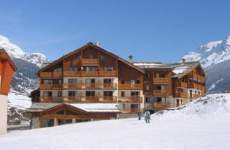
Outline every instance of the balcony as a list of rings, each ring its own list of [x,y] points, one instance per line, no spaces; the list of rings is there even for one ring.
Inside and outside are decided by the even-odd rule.
[[[115,70],[111,71],[99,71],[99,76],[102,77],[113,77],[117,76],[117,71],[113,71]]]
[[[118,88],[124,90],[142,90],[143,89],[143,85],[141,84],[137,84],[123,83],[124,84],[120,83],[119,82]]]
[[[131,96],[129,97],[118,97],[118,102],[121,103],[142,103],[142,97],[136,96]]]
[[[82,58],[81,60],[81,64],[84,65],[99,65],[99,59],[92,59]]]
[[[63,97],[64,101],[67,102],[81,102],[81,96],[67,96]]]
[[[40,78],[61,78],[62,76],[62,72],[40,72],[39,76],[40,74]]]
[[[117,84],[113,83],[105,83],[103,84],[99,84],[100,87],[103,87],[105,89],[116,89],[117,88]],[[101,85],[102,86],[100,86],[100,85]]]
[[[188,98],[188,93],[186,92],[177,92],[176,95],[176,97],[184,98]]]
[[[167,96],[171,95],[169,93],[169,91],[165,90],[153,90],[153,95],[157,97]]]
[[[117,76],[117,71],[64,71],[64,76],[69,77],[113,77]]]
[[[180,82],[175,85],[178,87],[187,88],[188,86],[187,82]]]
[[[63,97],[59,97],[49,96],[42,96],[41,98],[40,96],[40,101],[43,102],[52,102],[50,103],[55,102],[63,102]]]
[[[170,82],[170,78],[153,78],[153,83],[156,84],[168,84]]]
[[[99,100],[104,103],[113,103],[117,102],[117,97],[115,96],[101,96],[103,97],[99,97]]]
[[[66,83],[63,85],[63,89],[103,89],[112,90],[117,88],[117,84],[113,83],[103,83],[105,84],[101,83]]]
[[[174,107],[174,105],[169,103],[159,102],[155,102],[157,103],[153,103],[153,109],[156,110],[162,110]]]
[[[66,71],[68,70],[64,71],[63,75],[64,73],[64,76],[69,77],[80,77],[81,76],[81,72],[79,71]]]
[[[82,83],[64,83],[63,86],[64,89],[82,89],[83,85]]]
[[[61,90],[62,88],[62,84],[40,84],[40,89],[43,90]]]

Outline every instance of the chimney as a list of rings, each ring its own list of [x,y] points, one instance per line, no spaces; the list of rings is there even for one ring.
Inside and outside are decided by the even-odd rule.
[[[133,55],[129,55],[128,58],[128,59],[131,63],[133,60]]]
[[[185,63],[186,61],[186,59],[184,58],[182,58],[182,63]]]

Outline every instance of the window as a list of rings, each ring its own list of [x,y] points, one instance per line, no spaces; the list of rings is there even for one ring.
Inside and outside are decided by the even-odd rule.
[[[146,103],[151,103],[151,98],[150,97],[146,97],[145,100]]]
[[[68,83],[70,84],[75,83],[77,83],[78,80],[76,79],[68,79]]]
[[[150,85],[146,85],[145,88],[146,90],[150,90]]]
[[[44,81],[43,79],[43,83],[46,84],[52,84],[52,80],[45,79]]]
[[[135,109],[134,110],[138,109],[138,104],[131,104],[131,109]]]
[[[85,82],[87,84],[94,84],[95,83],[95,79],[86,79]]]
[[[62,68],[56,68],[52,71],[57,72],[62,72]]]
[[[154,75],[155,78],[165,78],[166,77],[166,73],[164,72],[156,72]]]
[[[139,96],[139,92],[135,91],[132,91],[131,94],[131,96],[136,97],[134,96]]]
[[[52,92],[50,91],[44,91],[44,96],[51,97],[52,97]]]
[[[62,97],[62,91],[58,91],[57,95],[58,97]]]
[[[135,84],[135,80],[131,80],[130,82],[131,84]]]
[[[140,84],[140,80],[135,80],[135,84]]]
[[[54,81],[53,79],[53,84],[62,84],[62,80],[55,79]]]
[[[95,91],[86,91],[86,96],[95,96]]]
[[[104,96],[113,96],[113,92],[111,91],[104,91]]]
[[[68,96],[75,96],[75,91],[68,91]]]
[[[123,90],[121,93],[121,97],[125,97],[125,92]]]
[[[83,71],[96,71],[97,69],[97,67],[95,66],[84,66],[83,69]]]
[[[162,89],[161,85],[156,85],[154,88],[154,90],[161,90]]]
[[[146,78],[144,79],[150,79],[151,75],[151,73],[150,72],[146,72],[144,77]]]
[[[156,100],[156,102],[162,102],[162,98],[161,97],[157,97]]]
[[[105,71],[113,71],[113,66],[107,66],[103,69],[105,69]]]
[[[104,79],[104,83],[110,84],[111,82],[112,84],[112,79]]]

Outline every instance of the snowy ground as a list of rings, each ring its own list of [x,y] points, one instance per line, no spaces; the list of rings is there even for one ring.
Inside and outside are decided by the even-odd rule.
[[[139,121],[136,119],[127,119],[81,123],[50,128],[37,129],[33,130],[12,132],[5,135],[0,136],[0,149],[9,150],[64,150],[62,149],[71,150],[121,150],[119,149],[127,150],[131,149],[132,150],[228,150],[230,146],[229,140],[230,138],[230,94],[226,94],[223,96],[219,95],[213,95],[203,98],[199,101],[188,105],[184,108],[179,110],[166,112],[161,115],[152,115],[151,124],[145,124],[143,120]]]

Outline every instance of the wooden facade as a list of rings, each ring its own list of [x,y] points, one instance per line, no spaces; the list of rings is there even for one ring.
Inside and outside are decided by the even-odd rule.
[[[11,81],[13,77],[15,70],[16,72],[16,67],[15,65],[8,55],[4,49],[0,49],[0,134],[3,134],[7,132],[7,110],[8,100],[7,96],[10,90]]]
[[[54,61],[43,68],[38,73],[40,80],[40,85],[39,90],[31,94],[33,103],[57,103],[61,104],[68,103],[102,103],[100,104],[114,103],[118,104],[121,113],[136,113],[140,111],[149,110],[155,111],[178,106],[184,103],[190,99],[196,98],[204,95],[206,91],[205,86],[205,75],[199,63],[189,64],[191,68],[187,69],[185,73],[177,75],[173,70],[181,65],[187,65],[182,63],[174,65],[169,65],[159,64],[153,67],[146,67],[137,63],[129,62],[110,52],[92,43],[89,43],[84,46]],[[188,95],[192,89],[192,97]],[[103,116],[107,114],[105,111],[103,114],[98,114]]]

